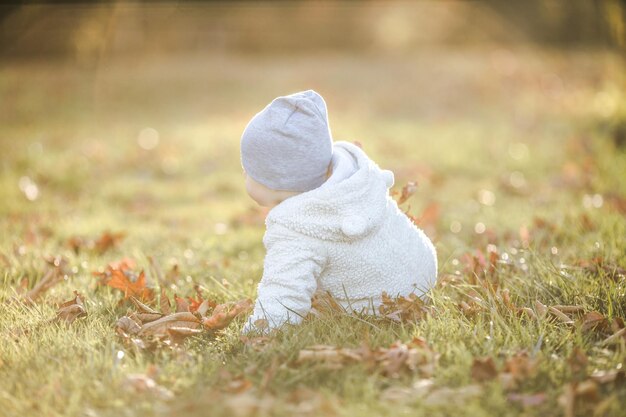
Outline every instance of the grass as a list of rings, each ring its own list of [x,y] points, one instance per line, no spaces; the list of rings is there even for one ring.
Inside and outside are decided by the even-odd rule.
[[[515,306],[536,309],[536,300],[546,305],[576,305],[610,318],[626,318],[625,278],[611,279],[611,269],[626,267],[624,203],[626,196],[626,151],[614,134],[626,116],[624,62],[606,52],[483,48],[466,50],[422,51],[406,56],[320,54],[304,57],[214,56],[129,59],[104,63],[97,70],[58,63],[8,62],[0,70],[0,300],[12,297],[24,277],[30,289],[46,273],[45,255],[66,256],[71,273],[33,306],[4,303],[0,317],[0,415],[90,416],[125,415],[249,415],[451,415],[568,415],[566,390],[583,383],[594,371],[622,369],[626,350],[624,342],[605,346],[605,336],[554,320],[534,320],[515,314],[502,299],[505,288]],[[373,159],[396,174],[397,187],[417,179],[419,190],[405,206],[418,217],[428,205],[440,210],[424,227],[437,246],[442,286],[430,294],[434,313],[417,322],[395,323],[381,319],[330,314],[278,334],[258,351],[239,340],[240,320],[218,335],[188,339],[184,349],[138,352],[127,348],[115,334],[114,323],[127,311],[117,291],[98,285],[92,273],[123,257],[133,257],[155,285],[148,257],[152,257],[166,273],[176,265],[180,275],[167,283],[169,293],[190,294],[198,283],[219,302],[253,296],[263,268],[263,218],[245,194],[239,162],[239,136],[248,119],[274,96],[312,87],[327,97],[334,138],[360,141]],[[374,349],[422,336],[439,356],[432,378],[438,398],[427,400],[410,389],[424,375],[409,371],[394,379],[358,363],[331,370],[322,363],[297,363],[298,351],[314,344],[357,348],[365,339]],[[512,392],[547,394],[539,405],[522,407],[497,380],[476,383],[471,376],[475,358],[492,357],[500,373],[507,360],[522,350],[537,360],[537,369]],[[621,415],[626,389],[617,382],[599,385],[597,394],[578,394],[574,415]],[[97,237],[106,230],[126,233],[125,240],[107,253],[73,252],[66,242],[73,236]],[[69,299],[74,289],[85,295],[88,316],[68,326],[47,321],[56,314],[55,303]],[[147,373],[174,395],[169,399],[128,387],[127,375]],[[490,249],[500,254],[495,273],[469,272],[466,255]],[[147,151],[137,144],[138,133],[147,126],[159,131],[159,145]],[[601,257],[609,269],[596,271],[580,263]],[[589,359],[580,373],[572,363],[578,348]],[[458,306],[477,296],[473,314]],[[409,393],[394,401],[387,396],[391,388]],[[492,292],[480,284],[497,281],[500,290]],[[478,387],[479,395],[463,395],[466,387]]]

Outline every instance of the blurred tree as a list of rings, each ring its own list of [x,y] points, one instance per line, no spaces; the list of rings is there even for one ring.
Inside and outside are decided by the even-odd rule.
[[[557,1],[528,0],[523,2],[516,2],[497,0],[484,0],[485,4],[500,16],[519,28],[533,41],[544,44],[563,45],[596,45],[601,44],[622,49],[626,48],[625,30],[624,26],[626,19],[626,0],[579,0]]]

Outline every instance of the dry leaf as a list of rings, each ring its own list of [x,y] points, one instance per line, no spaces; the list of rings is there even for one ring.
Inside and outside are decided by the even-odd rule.
[[[166,388],[159,385],[150,377],[144,374],[129,374],[124,381],[123,386],[128,390],[130,390],[136,394],[148,394],[163,400],[169,400],[173,398],[174,394]]]
[[[553,307],[548,307],[548,311],[555,317],[562,322],[566,324],[573,324],[574,322],[570,317],[563,313],[559,310]]]
[[[379,307],[379,311],[382,316],[398,322],[416,322],[424,318],[431,312],[425,305],[424,301],[415,294],[411,294],[406,297],[400,296],[396,298],[392,298],[387,295],[387,293],[382,293],[382,302]]]
[[[608,321],[603,315],[596,311],[592,311],[585,314],[580,321],[581,330],[584,332],[588,332],[593,330],[602,332],[608,330]]]
[[[24,294],[21,298],[22,301],[28,304],[34,303],[40,296],[54,286],[59,283],[63,280],[63,276],[56,267],[48,270],[45,274],[35,285],[32,289]]]
[[[60,305],[57,314],[56,319],[60,321],[64,321],[69,324],[73,322],[78,318],[88,316],[86,311],[82,299],[83,297],[76,291],[74,291],[75,297],[71,300],[67,301]]]
[[[125,237],[125,233],[112,233],[108,232],[103,233],[99,238],[95,240],[94,245],[94,249],[100,254],[102,254],[118,245],[121,240]]]
[[[176,305],[176,311],[177,313],[184,312],[189,312],[190,310],[190,306],[188,301],[184,298],[180,297],[175,294],[174,298]]]
[[[591,378],[595,381],[600,384],[605,384],[614,382],[618,382],[617,383],[626,381],[626,372],[622,369],[616,370],[618,369],[613,369],[605,371],[596,371],[592,373]]]
[[[401,189],[401,194],[397,200],[397,204],[400,205],[407,201],[416,191],[417,189],[417,183],[415,182],[409,182]]]
[[[145,275],[143,271],[141,271],[136,281],[132,282],[129,279],[123,272],[119,270],[113,271],[111,279],[107,283],[108,286],[124,291],[124,298],[136,297],[142,300],[151,300],[154,298],[152,289],[146,287]]]
[[[193,314],[189,312],[179,312],[181,313],[176,313],[163,317],[158,320],[143,324],[138,334],[139,336],[144,337],[150,336],[155,337],[162,337],[167,336],[167,329],[174,327],[196,329],[201,327],[200,320]]]
[[[612,335],[608,337],[604,340],[602,342],[603,345],[609,345],[622,342],[626,342],[626,328],[622,328]]]
[[[171,306],[170,301],[165,292],[165,289],[161,289],[160,301],[160,305],[161,311],[164,315],[168,315],[171,314]]]
[[[495,363],[491,357],[484,357],[480,358],[474,358],[474,360],[471,369],[471,374],[473,379],[478,382],[483,382],[491,380],[497,377],[498,373],[496,368]]]
[[[117,320],[116,325],[116,332],[124,337],[124,334],[129,335],[133,335],[137,334],[141,330],[141,326],[134,320],[128,316],[124,316]]]
[[[543,319],[547,314],[548,313],[548,309],[547,306],[546,306],[539,301],[535,301],[535,308],[537,315],[539,319]]]
[[[553,308],[565,314],[579,313],[584,311],[584,307],[580,306],[570,305],[554,305]]]
[[[173,344],[178,345],[183,344],[186,338],[191,336],[195,336],[203,333],[203,330],[199,328],[183,327],[167,327],[167,333],[169,337]]]
[[[580,398],[586,402],[597,402],[600,398],[598,390],[598,386],[596,382],[590,379],[588,379],[579,383],[576,387],[575,393],[577,398]]]
[[[240,315],[248,313],[252,308],[252,301],[249,299],[245,299],[235,302],[231,302],[223,304],[217,305],[213,311],[211,317],[205,317],[202,321],[204,328],[214,331],[222,329],[228,326],[230,322]]]

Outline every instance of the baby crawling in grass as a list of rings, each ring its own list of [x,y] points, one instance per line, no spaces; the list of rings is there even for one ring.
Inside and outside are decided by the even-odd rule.
[[[308,90],[275,99],[252,118],[244,130],[241,140],[241,160],[246,179],[246,189],[251,198],[262,206],[271,207],[266,219],[266,232],[263,238],[266,253],[263,272],[254,309],[243,331],[276,329],[287,323],[298,324],[311,308],[311,298],[316,291],[328,292],[346,311],[375,314],[382,301],[382,292],[394,297],[414,293],[421,296],[435,284],[437,273],[437,262],[435,250],[430,240],[399,208],[388,192],[394,181],[393,172],[379,168],[359,146],[343,141],[333,141],[329,127],[326,104],[318,93]]]

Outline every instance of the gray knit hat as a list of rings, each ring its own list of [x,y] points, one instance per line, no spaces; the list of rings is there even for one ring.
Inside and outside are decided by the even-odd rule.
[[[309,90],[276,98],[260,112],[255,115],[245,128],[241,140],[241,162],[245,172],[256,181],[273,190],[283,190],[304,192],[317,188],[326,180],[327,170],[332,158],[332,138],[328,122],[326,105],[322,97],[313,90]]]

